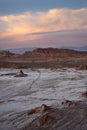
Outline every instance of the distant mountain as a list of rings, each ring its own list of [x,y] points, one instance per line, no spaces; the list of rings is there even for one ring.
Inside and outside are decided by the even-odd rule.
[[[27,48],[19,48],[9,49],[7,50],[13,53],[20,54],[22,54],[27,51],[33,51],[33,50],[37,48],[35,47],[30,47],[32,48],[25,47]]]
[[[64,49],[54,48],[48,47],[50,48],[38,48],[32,51],[35,52],[47,54],[51,54],[62,53],[77,53],[77,51],[70,49]],[[26,53],[26,52],[25,51],[25,53]]]
[[[60,48],[65,49],[70,49],[80,51],[87,51],[87,46],[75,46],[77,47],[73,46],[65,46]]]
[[[87,51],[87,46],[82,46],[78,48],[78,50],[85,51]]]
[[[5,51],[10,51],[12,53],[18,54],[22,54],[26,52],[36,50],[38,48],[36,47],[29,47],[31,48],[27,47],[23,47],[25,48],[19,48],[9,49]],[[87,51],[87,46],[75,46],[77,47],[73,46],[62,46],[64,47],[60,47],[60,49],[64,49],[66,50],[70,49],[70,50],[83,51]],[[49,48],[50,51],[52,51],[52,48]],[[55,48],[56,52],[58,48]],[[44,51],[46,51],[45,49]],[[43,51],[43,48],[42,49]],[[41,52],[41,49],[40,50]],[[38,51],[39,51],[39,50],[38,49]],[[63,50],[63,51],[64,51],[65,50]]]

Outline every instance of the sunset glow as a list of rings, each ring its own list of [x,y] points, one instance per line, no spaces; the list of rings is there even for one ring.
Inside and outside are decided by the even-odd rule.
[[[87,37],[87,8],[71,9],[70,9],[66,7],[64,8],[52,8],[47,10],[43,10],[37,11],[29,10],[21,12],[15,14],[13,13],[4,15],[0,15],[0,48],[4,48],[8,46],[8,48],[17,47],[14,45],[18,45],[18,47],[24,46],[46,46],[42,44],[45,44],[49,46],[59,46],[75,44],[80,45],[82,44],[86,45]],[[78,34],[78,37],[74,37],[74,41],[73,38],[73,36],[75,32],[77,36]],[[71,36],[69,37],[68,37],[70,32],[71,32]],[[80,41],[79,39],[80,37]],[[49,42],[50,40],[50,44]],[[31,44],[32,41],[32,45]],[[21,46],[20,45],[21,43]]]

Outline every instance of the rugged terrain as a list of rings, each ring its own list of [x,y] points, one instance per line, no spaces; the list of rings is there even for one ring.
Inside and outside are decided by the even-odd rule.
[[[47,68],[53,68],[70,67],[78,67],[82,65],[85,66],[87,65],[87,52],[82,52],[73,50],[65,49],[49,48],[39,48],[32,51],[29,51],[22,54],[15,54],[8,51],[4,51],[0,52],[0,68],[4,68],[8,67],[7,68],[11,67],[16,68],[44,68],[42,67]]]
[[[33,69],[35,70],[29,69],[23,69],[24,74],[28,74],[27,75],[26,77],[17,77],[13,76],[18,72],[19,72],[19,69],[8,68],[0,69],[0,130],[87,130],[87,70],[77,70],[73,68],[57,69]]]
[[[0,52],[0,130],[87,130],[87,52],[80,52],[72,50],[65,49],[43,48],[44,49],[39,48],[30,52],[26,52],[23,54],[15,54],[8,51],[4,51]]]

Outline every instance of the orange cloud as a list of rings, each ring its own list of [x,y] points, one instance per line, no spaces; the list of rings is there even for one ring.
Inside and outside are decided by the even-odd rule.
[[[44,32],[58,31],[63,30],[74,30],[87,29],[87,10],[86,8],[73,10],[63,8],[65,9],[51,9],[45,12],[25,12],[21,14],[13,15],[1,16],[0,19],[3,23],[7,25],[5,29],[4,29],[0,35],[0,37],[3,37],[14,36],[16,41],[18,40],[18,42],[20,37],[21,39],[19,40],[34,40],[38,38],[40,38],[43,36],[27,36],[25,37],[24,35],[33,33]]]

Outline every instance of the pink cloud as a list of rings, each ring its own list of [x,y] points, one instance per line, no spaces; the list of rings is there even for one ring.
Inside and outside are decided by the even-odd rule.
[[[2,30],[0,32],[0,46],[2,43],[7,45],[12,46],[12,43],[22,44],[29,44],[31,47],[31,42],[33,47],[33,45],[41,45],[47,42],[49,45],[49,42],[53,44],[57,45],[57,43],[64,44],[80,43],[84,41],[84,42],[86,45],[85,41],[87,40],[86,37],[82,37],[76,35],[70,37],[70,34],[68,38],[68,36],[67,32],[70,32],[70,30],[83,30],[82,32],[85,32],[83,31],[87,30],[87,8],[77,9],[70,10],[72,9],[68,9],[62,8],[64,9],[51,9],[45,12],[25,12],[21,14],[13,15],[1,16],[0,19],[4,26],[6,23],[6,27]],[[51,32],[55,31],[64,31],[65,33],[65,35],[59,35],[62,33],[55,34],[57,33],[50,33]],[[76,32],[77,33],[80,35],[80,34],[79,31]],[[2,41],[1,39],[3,39],[3,43]],[[74,32],[72,34],[76,33]],[[83,36],[83,33],[82,35],[80,36]],[[4,39],[8,38],[7,39],[7,40]],[[45,32],[50,32],[48,33]],[[35,43],[36,42],[38,43]]]

